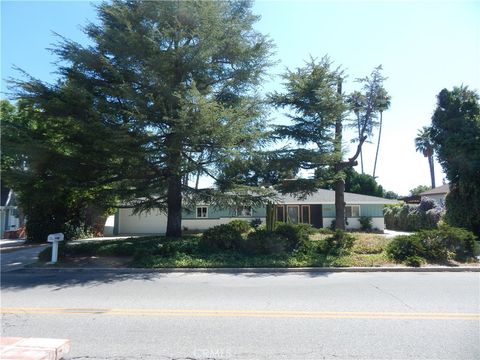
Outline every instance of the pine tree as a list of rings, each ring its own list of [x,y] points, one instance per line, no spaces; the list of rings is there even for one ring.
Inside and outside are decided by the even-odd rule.
[[[357,165],[357,159],[368,136],[372,134],[378,110],[377,105],[377,98],[384,79],[380,74],[381,67],[375,68],[371,75],[357,80],[362,86],[362,92],[355,93],[351,96],[345,96],[342,92],[342,86],[345,79],[344,72],[339,68],[333,68],[328,56],[318,61],[312,59],[296,71],[287,71],[284,75],[285,93],[274,92],[270,97],[274,106],[291,110],[289,116],[293,125],[277,126],[277,136],[294,141],[293,145],[281,151],[285,159],[296,164],[302,169],[313,170],[316,175],[312,178],[286,182],[281,188],[282,192],[297,193],[303,196],[313,192],[319,188],[325,187],[325,183],[333,184],[335,190],[336,228],[345,229],[345,204],[344,200],[345,182],[345,170]],[[356,151],[352,157],[344,161],[343,134],[344,125],[352,125],[357,128]],[[352,103],[353,97],[360,98],[360,94],[363,101]],[[350,119],[349,114],[354,111],[355,119]]]
[[[168,213],[167,236],[176,237],[181,236],[181,217],[184,195],[194,196],[197,192],[184,181],[191,174],[201,173],[214,176],[216,166],[238,152],[252,147],[264,127],[263,108],[255,89],[270,63],[271,42],[252,28],[258,17],[251,13],[251,3],[247,1],[217,2],[189,1],[115,1],[98,5],[99,24],[90,24],[84,29],[94,45],[86,47],[65,38],[54,50],[61,60],[59,85],[50,86],[34,80],[16,83],[19,97],[45,103],[50,93],[57,93],[62,84],[69,83],[86,99],[91,112],[85,116],[101,128],[109,130],[109,136],[116,137],[118,149],[134,147],[132,154],[124,153],[118,161],[123,165],[124,182],[121,188],[124,195],[138,200],[131,202],[138,211],[158,208]],[[66,109],[71,105],[66,102],[61,105]]]

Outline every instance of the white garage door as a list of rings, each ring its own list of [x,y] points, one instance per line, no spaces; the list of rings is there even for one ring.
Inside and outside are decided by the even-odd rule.
[[[132,209],[119,209],[119,226],[118,228],[119,234],[163,234],[166,232],[167,220],[167,216],[157,210],[153,210],[148,213],[145,212],[140,214],[134,215],[132,213]]]

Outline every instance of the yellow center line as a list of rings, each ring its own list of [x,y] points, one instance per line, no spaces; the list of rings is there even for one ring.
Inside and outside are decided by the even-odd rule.
[[[347,319],[402,319],[425,320],[480,320],[480,313],[475,313],[447,312],[443,313],[435,312],[428,313],[424,312],[356,312],[350,311],[346,312],[326,311],[277,311],[247,310],[210,310],[188,309],[139,309],[117,308],[43,308],[21,307],[4,307],[0,309],[0,313],[5,314],[51,314],[90,315],[131,316],[156,316],[201,317],[254,317],[277,318],[304,318]]]

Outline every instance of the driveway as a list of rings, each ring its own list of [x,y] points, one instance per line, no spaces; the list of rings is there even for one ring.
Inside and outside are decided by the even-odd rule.
[[[38,255],[48,244],[42,244],[37,246],[24,247],[16,249],[12,249],[8,251],[4,251],[6,248],[2,246],[2,251],[0,252],[1,270],[2,273],[20,269],[28,265],[36,262]]]

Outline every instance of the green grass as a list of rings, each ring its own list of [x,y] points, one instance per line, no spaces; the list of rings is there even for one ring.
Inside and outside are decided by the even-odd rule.
[[[204,253],[199,250],[198,245],[200,238],[200,234],[184,236],[180,239],[173,240],[158,236],[107,241],[93,241],[77,244],[67,244],[60,249],[60,259],[67,262],[71,259],[82,257],[100,257],[114,256],[130,258],[129,266],[147,268],[183,268],[240,267],[350,267],[391,266],[396,264],[386,256],[385,247],[391,241],[380,235],[354,232],[355,241],[351,252],[335,255],[322,253],[322,244],[324,239],[332,235],[317,233],[310,237],[310,243],[301,250],[273,255],[247,255],[237,252]],[[39,257],[40,261],[50,261],[50,248],[43,250]]]

